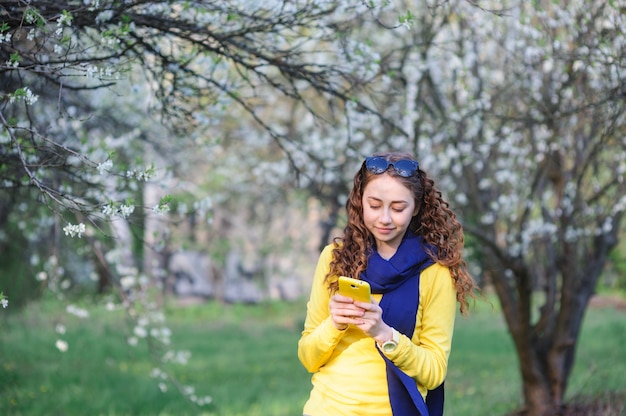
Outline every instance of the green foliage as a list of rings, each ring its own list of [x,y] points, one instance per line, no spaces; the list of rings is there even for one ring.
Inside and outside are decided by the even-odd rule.
[[[10,306],[5,310],[0,309],[1,313],[10,313],[31,299],[35,298],[39,295],[38,284],[33,277],[32,268],[29,263],[29,259],[23,248],[27,243],[21,233],[17,232],[10,227],[3,231],[8,233],[11,238],[5,243],[0,241],[0,288],[10,302]]]
[[[402,25],[409,27],[413,25],[415,18],[415,16],[410,12],[412,11],[408,10],[405,15],[399,16],[399,24]]]
[[[61,414],[152,415],[173,415],[278,416],[299,414],[310,390],[310,376],[298,362],[296,351],[305,312],[304,301],[292,303],[274,302],[253,306],[210,303],[195,306],[166,308],[168,319],[174,332],[176,348],[192,352],[188,365],[173,365],[170,369],[181,384],[195,386],[197,396],[208,395],[214,399],[210,405],[198,407],[183,398],[169,382],[164,392],[158,388],[159,381],[149,377],[154,365],[145,342],[128,349],[125,340],[129,330],[121,324],[124,311],[107,312],[102,306],[79,305],[89,309],[91,317],[85,320],[65,314],[64,305],[50,299],[45,299],[4,320],[0,356],[4,357],[0,365],[0,414],[27,415]],[[450,415],[502,415],[521,406],[520,381],[515,354],[499,310],[481,302],[469,318],[458,317],[446,388],[446,409]],[[626,351],[621,347],[626,341],[625,312],[608,309],[590,309],[583,327],[577,362],[571,380],[568,400],[591,395],[626,391],[626,381],[618,363],[626,361]],[[64,354],[55,348],[55,339],[65,339],[70,347]],[[54,333],[58,323],[66,327],[66,334]]]
[[[446,406],[450,415],[477,415],[481,414],[500,415],[512,411],[521,405],[520,389],[521,385],[513,344],[508,334],[500,312],[492,309],[485,303],[480,303],[477,310],[472,310],[469,318],[457,318],[456,327],[449,367],[449,373],[446,384]],[[483,400],[486,396],[490,400]]]
[[[610,391],[624,390],[626,382],[623,373],[619,374],[620,363],[626,362],[626,351],[623,347],[626,343],[626,313],[625,302],[616,306],[598,307],[589,308],[582,330],[581,339],[577,351],[577,360],[569,383],[568,398],[572,399],[578,395],[598,395],[603,392]]]

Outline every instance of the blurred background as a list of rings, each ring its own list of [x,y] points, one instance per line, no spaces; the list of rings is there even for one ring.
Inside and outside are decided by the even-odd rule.
[[[398,149],[412,153],[459,216],[466,232],[466,261],[483,292],[469,318],[459,316],[448,385],[447,415],[624,415],[626,379],[618,370],[624,362],[626,266],[623,215],[626,208],[626,39],[621,31],[626,19],[624,1],[470,1],[430,2],[262,1],[229,0],[215,3],[176,1],[0,1],[0,329],[0,414],[164,414],[298,415],[310,389],[309,376],[297,363],[296,350],[315,264],[321,248],[340,235],[345,224],[344,206],[353,176],[367,154]]]

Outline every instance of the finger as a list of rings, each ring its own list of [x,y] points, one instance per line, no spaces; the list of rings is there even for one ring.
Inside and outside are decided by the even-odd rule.
[[[331,299],[331,301],[333,301],[341,303],[347,303],[352,304],[355,302],[352,298],[338,294],[335,294]]]
[[[360,310],[365,310],[365,309],[359,306],[357,306],[355,302],[350,298],[344,298],[349,300],[350,301],[332,300],[329,303],[329,307],[332,308],[339,309]]]
[[[338,305],[331,308],[331,314],[339,316],[353,316],[360,317],[364,315],[366,311],[353,305],[340,306]]]
[[[367,302],[355,301],[354,304],[355,305],[365,310],[373,310],[377,305],[373,303]]]
[[[357,317],[345,316],[341,316],[343,317],[338,317],[336,318],[336,322],[343,324],[347,324],[352,325],[359,327],[365,324],[365,321],[362,319]]]
[[[336,326],[341,326],[352,325],[356,326],[363,325],[364,323],[363,319],[358,317],[353,316],[339,315],[333,315],[332,317],[332,321],[334,322]]]

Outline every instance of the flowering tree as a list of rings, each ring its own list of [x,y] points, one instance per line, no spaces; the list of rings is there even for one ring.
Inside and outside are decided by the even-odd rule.
[[[174,147],[146,116],[157,117],[175,134],[183,133],[199,146],[217,134],[214,125],[236,104],[253,118],[273,140],[273,145],[291,155],[287,148],[291,139],[284,129],[265,123],[263,114],[277,101],[258,99],[272,90],[284,98],[301,104],[314,119],[331,119],[337,116],[313,105],[318,97],[334,98],[341,102],[352,98],[363,78],[348,65],[333,64],[359,55],[353,45],[341,45],[340,23],[368,10],[361,5],[347,7],[335,2],[269,2],[259,5],[244,1],[223,2],[218,5],[181,1],[129,2],[93,1],[0,2],[2,17],[0,28],[0,75],[3,87],[0,118],[2,124],[3,188],[11,193],[10,204],[2,208],[1,224],[9,224],[9,213],[15,213],[20,200],[40,199],[54,214],[55,229],[71,237],[90,235],[89,226],[107,232],[106,220],[117,219],[112,230],[125,235],[125,218],[142,215],[135,210],[142,195],[138,185],[154,178],[161,170],[140,156],[148,147],[171,155]],[[157,213],[168,211],[166,199],[151,207]],[[299,161],[288,157],[291,168],[300,166]],[[40,231],[33,230],[31,239],[36,240]],[[375,112],[362,104],[361,111]],[[51,224],[44,221],[43,230]]]
[[[290,138],[285,130],[265,123],[263,115],[277,100],[260,100],[263,94],[274,91],[303,106],[313,119],[333,121],[338,115],[314,104],[319,97],[343,101],[352,100],[366,78],[369,65],[362,57],[362,49],[341,38],[342,23],[369,11],[364,5],[344,6],[336,2],[269,2],[259,5],[244,1],[222,2],[219,6],[185,1],[115,2],[83,1],[0,2],[3,11],[0,44],[3,62],[0,68],[4,88],[2,107],[3,138],[11,168],[2,173],[6,189],[35,187],[51,205],[86,214],[97,212],[130,214],[118,206],[106,210],[96,196],[89,203],[43,179],[46,172],[68,171],[64,181],[89,184],[92,178],[77,175],[76,164],[64,163],[75,159],[99,174],[112,170],[113,161],[109,152],[93,142],[106,131],[69,131],[101,110],[117,129],[124,128],[135,134],[145,111],[154,111],[173,130],[201,141],[211,134],[211,125],[224,116],[230,103],[236,103],[253,117],[288,155]],[[100,106],[102,95],[86,93],[110,87],[120,95],[126,87],[137,93],[128,100],[135,104],[139,95],[145,96],[143,105],[117,114],[108,106]],[[123,175],[140,180],[150,179],[155,173],[152,167],[131,167]],[[103,117],[86,124],[92,129],[101,128]],[[359,110],[376,114],[375,110],[364,103],[359,105]],[[81,229],[71,226],[67,228],[69,234],[79,235]],[[39,100],[45,111],[33,111]],[[299,169],[300,163],[291,157],[291,166]],[[150,135],[144,134],[143,139],[155,143]],[[384,125],[391,122],[378,113]],[[31,145],[27,145],[21,137],[29,137]]]
[[[616,246],[626,203],[626,128],[624,90],[625,40],[620,29],[626,25],[623,3],[570,1],[562,5],[551,2],[499,2],[495,9],[459,1],[436,5],[423,2],[420,8],[396,1],[396,8],[414,11],[401,27],[393,29],[393,13],[377,8],[374,14],[356,19],[349,32],[352,39],[368,47],[361,50],[370,58],[371,81],[366,94],[357,96],[400,126],[391,130],[349,105],[345,105],[347,137],[335,130],[318,129],[301,116],[292,130],[301,143],[291,150],[312,174],[307,175],[309,186],[337,192],[317,193],[335,205],[342,187],[332,187],[337,181],[323,172],[352,172],[364,154],[383,148],[411,148],[424,168],[434,175],[463,219],[472,243],[471,247],[486,283],[494,286],[518,355],[526,414],[541,416],[561,413],[585,311],[611,250]],[[333,144],[339,142],[344,151],[339,154]],[[319,164],[318,160],[339,162]],[[318,140],[306,141],[312,134]]]
[[[624,37],[619,35],[625,19],[622,2],[494,2],[498,9],[473,1],[425,2],[269,1],[11,1],[0,1],[0,114],[1,184],[9,199],[0,203],[0,225],[16,224],[24,201],[39,199],[54,215],[24,226],[33,242],[52,226],[57,243],[62,233],[90,241],[101,268],[116,276],[123,302],[137,322],[131,342],[150,335],[167,345],[169,333],[150,295],[150,281],[138,258],[124,258],[131,237],[119,238],[105,250],[94,234],[132,236],[130,219],[167,212],[172,201],[166,195],[151,202],[146,214],[139,212],[148,180],[163,182],[182,170],[178,152],[183,134],[196,151],[207,143],[243,143],[250,176],[278,185],[292,171],[301,185],[326,202],[330,209],[324,243],[346,196],[345,184],[364,155],[383,148],[411,148],[424,168],[437,177],[462,215],[484,273],[496,289],[518,353],[529,415],[555,414],[561,407],[584,313],[609,251],[615,246],[624,209]],[[51,287],[61,269],[55,255],[42,265]],[[152,161],[165,152],[173,165],[168,173]],[[226,160],[241,164],[241,155],[219,153]],[[208,205],[200,202],[196,208],[204,213]],[[156,127],[155,118],[170,129]]]
[[[378,36],[379,50],[390,51],[382,72],[395,75],[387,91],[404,91],[397,96],[405,106],[405,128],[424,167],[436,176],[463,218],[485,278],[495,288],[519,358],[527,414],[540,416],[560,414],[584,314],[610,251],[616,246],[626,203],[626,102],[624,98],[626,42],[621,30],[626,24],[623,2],[568,1],[563,4],[539,1],[501,3],[502,11],[489,13],[455,2],[415,16],[415,29],[407,36],[396,36],[394,42]]]
[[[63,1],[10,1],[0,1],[0,163],[0,186],[7,196],[0,205],[0,226],[39,246],[46,257],[31,256],[30,262],[41,269],[36,278],[59,294],[73,282],[62,255],[93,256],[92,269],[75,270],[74,276],[99,275],[101,284],[115,284],[123,305],[136,324],[128,343],[133,344],[145,337],[167,348],[171,337],[154,297],[160,291],[147,273],[136,239],[149,241],[151,250],[162,243],[148,240],[155,234],[148,216],[168,213],[172,200],[167,195],[153,200],[153,183],[164,184],[180,170],[176,162],[179,155],[171,137],[198,147],[222,138],[216,122],[226,118],[234,106],[254,120],[271,142],[287,158],[290,168],[300,168],[302,162],[292,150],[289,130],[266,122],[265,113],[279,110],[271,105],[285,101],[298,102],[312,120],[332,122],[341,115],[319,103],[351,101],[360,88],[367,63],[358,49],[340,34],[345,22],[370,10],[362,4],[349,5],[333,1],[226,1],[222,2],[69,0]],[[357,107],[392,128],[392,123],[364,102]],[[171,164],[154,165],[160,154],[167,156]],[[86,318],[85,310],[72,307],[67,311]],[[196,200],[195,209],[205,213],[208,205]],[[61,338],[56,346],[63,352],[69,347]],[[270,93],[283,98],[265,101],[262,97]],[[3,232],[1,244],[8,246],[10,235]],[[3,292],[0,301],[6,308],[7,300]],[[159,370],[154,373],[159,380],[164,374]],[[24,216],[38,220],[22,221]],[[190,394],[199,403],[206,402]]]

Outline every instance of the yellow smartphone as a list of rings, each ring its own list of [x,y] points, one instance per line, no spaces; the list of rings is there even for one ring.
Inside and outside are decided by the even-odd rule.
[[[338,279],[338,293],[344,296],[350,297],[354,300],[364,302],[371,303],[371,291],[370,286],[368,282],[344,276],[340,276]]]

